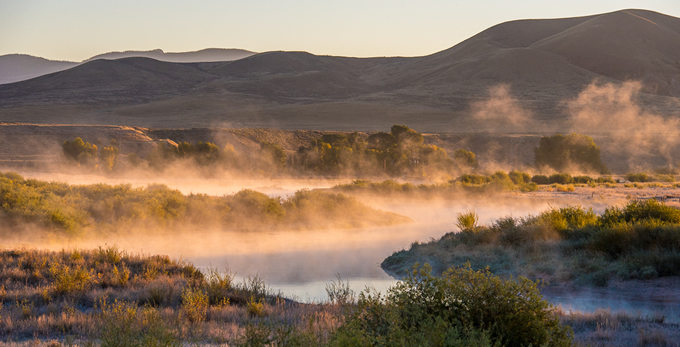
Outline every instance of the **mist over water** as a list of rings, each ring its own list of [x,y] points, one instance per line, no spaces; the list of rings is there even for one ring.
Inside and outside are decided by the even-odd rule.
[[[454,223],[458,213],[473,210],[477,212],[480,224],[489,224],[499,218],[507,216],[520,217],[537,214],[549,208],[580,204],[601,213],[606,206],[623,202],[614,198],[587,199],[566,194],[520,194],[507,193],[487,198],[462,198],[458,200],[363,197],[358,199],[376,209],[398,213],[412,219],[413,223],[394,226],[356,229],[320,230],[260,230],[248,231],[210,230],[190,230],[180,233],[122,235],[92,240],[85,240],[64,244],[24,245],[33,248],[46,248],[56,250],[67,248],[89,249],[107,245],[134,253],[163,254],[189,261],[201,269],[214,268],[235,273],[237,282],[252,276],[259,276],[271,290],[300,301],[315,302],[327,299],[325,286],[339,276],[357,292],[368,286],[383,292],[397,281],[380,268],[380,263],[393,252],[409,248],[413,242],[428,242],[456,229]],[[33,172],[20,172],[27,178],[59,181],[75,184],[129,184],[136,186],[161,183],[185,193],[202,193],[212,195],[232,194],[246,188],[254,189],[272,196],[288,197],[300,189],[328,188],[350,180],[325,180],[317,179],[231,180],[188,178],[133,179],[129,178],[105,178],[93,175],[64,175]],[[670,321],[680,321],[680,308],[662,303],[629,300],[588,294],[580,296],[547,293],[546,298],[564,309],[591,312],[599,308],[608,308],[646,315],[661,312]]]
[[[336,185],[350,183],[352,179],[262,179],[204,178],[194,175],[189,175],[180,177],[158,176],[152,176],[136,178],[132,177],[108,177],[97,174],[76,174],[13,170],[28,179],[63,182],[70,184],[86,185],[103,183],[112,185],[129,184],[135,187],[145,187],[151,184],[164,184],[173,189],[177,189],[184,194],[205,194],[218,196],[234,194],[243,189],[252,189],[271,196],[289,197],[299,190],[304,189],[330,188]]]
[[[325,285],[339,276],[344,280],[348,280],[355,290],[362,290],[367,284],[383,291],[396,281],[380,268],[380,263],[395,251],[409,248],[413,242],[427,242],[455,229],[454,224],[457,214],[469,210],[477,211],[481,223],[486,224],[505,216],[524,216],[538,213],[550,207],[569,205],[574,201],[539,198],[507,196],[491,199],[432,200],[418,199],[358,198],[363,202],[376,209],[398,213],[411,218],[415,222],[395,226],[354,229],[293,231],[285,230],[230,231],[226,230],[188,230],[183,233],[173,233],[111,237],[77,242],[72,244],[46,245],[50,248],[92,248],[104,245],[113,245],[130,252],[150,254],[164,254],[189,261],[201,268],[211,267],[236,273],[239,279],[257,275],[275,290],[279,290],[300,300],[312,301],[325,299]],[[343,182],[339,180],[249,180],[164,179],[155,181],[186,193],[203,193],[213,195],[229,194],[248,187],[274,196],[289,196],[299,189],[330,187]],[[50,175],[50,179],[76,184],[106,183],[111,184],[127,183],[136,186],[144,186],[152,182],[132,179],[103,179],[97,176],[75,175]],[[21,172],[26,178],[47,179],[39,173]],[[596,208],[602,208],[607,204],[601,203]]]

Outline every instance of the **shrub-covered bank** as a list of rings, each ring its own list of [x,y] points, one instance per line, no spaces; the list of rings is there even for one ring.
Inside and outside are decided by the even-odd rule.
[[[392,213],[375,210],[347,196],[319,191],[300,190],[288,199],[274,198],[253,190],[243,190],[235,194],[220,197],[201,194],[185,195],[164,185],[150,185],[144,188],[134,188],[128,184],[112,186],[107,184],[77,185],[26,179],[14,173],[0,173],[0,221],[7,226],[3,231],[5,235],[18,236],[21,226],[30,225],[44,231],[50,231],[59,236],[73,236],[113,232],[142,230],[147,233],[157,230],[193,230],[197,228],[226,228],[240,230],[264,228],[290,228],[294,229],[315,228],[346,228],[366,226],[387,225],[409,222],[408,218]]]
[[[356,295],[342,279],[326,285],[329,301],[302,305],[268,289],[262,279],[255,277],[238,284],[230,272],[211,269],[201,272],[189,263],[174,260],[162,255],[135,255],[110,247],[91,250],[66,250],[55,252],[22,249],[0,250],[0,342],[12,346],[174,346],[199,345],[260,346],[390,346],[399,345],[440,346],[511,346],[542,345],[559,346],[600,344],[611,345],[665,345],[680,338],[680,329],[677,324],[664,323],[663,316],[643,317],[602,310],[589,314],[562,311],[551,306],[542,299],[536,283],[523,278],[503,279],[484,270],[476,271],[467,266],[451,269],[442,276],[432,276],[428,265],[410,269],[402,280],[384,294],[367,289]],[[575,345],[571,337],[572,328],[575,333]]]
[[[243,283],[235,283],[231,274],[211,270],[204,274],[188,263],[172,260],[167,257],[132,255],[111,247],[91,251],[77,250],[53,252],[20,249],[0,251],[0,335],[5,340],[68,340],[112,346],[176,346],[188,344],[223,344],[249,346],[381,346],[388,345],[507,346],[541,345],[568,346],[571,340],[570,328],[560,325],[558,313],[542,299],[533,282],[523,279],[518,282],[502,280],[486,272],[479,272],[466,268],[453,269],[444,277],[432,277],[427,267],[416,269],[383,296],[368,289],[357,296],[341,279],[326,286],[331,301],[318,304],[300,304],[270,293],[260,278],[251,278]],[[509,301],[498,293],[515,297]]]
[[[459,266],[470,261],[474,269],[488,266],[493,273],[549,279],[553,282],[571,282],[583,285],[606,286],[609,280],[647,279],[659,277],[680,275],[680,210],[653,200],[642,202],[636,201],[622,207],[610,207],[601,215],[580,206],[551,209],[538,215],[521,218],[505,217],[487,226],[478,226],[474,210],[459,215],[457,224],[462,231],[448,233],[438,240],[423,244],[413,243],[409,250],[398,251],[384,260],[381,267],[392,273],[402,275],[416,262],[432,264],[437,274],[451,266]]]

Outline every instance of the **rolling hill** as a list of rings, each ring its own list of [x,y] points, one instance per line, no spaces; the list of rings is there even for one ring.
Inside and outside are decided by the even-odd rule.
[[[210,48],[197,51],[187,52],[165,52],[161,49],[157,49],[149,51],[137,51],[111,52],[98,55],[85,60],[81,63],[83,63],[99,59],[111,60],[134,57],[143,57],[168,62],[184,63],[201,62],[226,61],[238,60],[256,54],[253,52],[240,49],[232,49]]]
[[[23,54],[9,54],[0,56],[0,84],[6,84],[31,79],[42,75],[64,70],[68,69],[77,65],[78,63],[62,61],[55,61]]]
[[[498,24],[450,48],[428,56],[407,58],[359,58],[319,56],[304,52],[264,52],[233,61],[189,63],[173,63],[144,58],[91,61],[70,69],[26,81],[0,86],[0,120],[45,123],[114,124],[155,127],[201,127],[224,126],[330,130],[383,130],[396,123],[408,124],[421,131],[440,132],[487,131],[471,115],[471,104],[487,97],[489,88],[501,84],[509,84],[512,96],[542,124],[503,131],[563,131],[566,117],[564,101],[574,97],[592,82],[619,84],[630,79],[643,82],[642,104],[665,116],[678,116],[677,104],[680,93],[680,19],[645,10],[623,10],[615,12],[578,18],[522,20]]]
[[[81,64],[97,60],[112,60],[137,57],[149,58],[165,62],[177,62],[181,63],[227,61],[238,60],[249,56],[256,53],[239,49],[225,49],[211,48],[192,52],[188,52],[166,53],[159,49],[148,51],[135,51],[115,52],[105,53],[92,57],[81,62],[55,61],[23,54],[11,54],[0,56],[0,84],[5,84],[22,81],[71,68]]]

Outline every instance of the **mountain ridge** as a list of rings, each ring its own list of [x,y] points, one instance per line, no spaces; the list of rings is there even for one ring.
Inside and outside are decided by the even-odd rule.
[[[117,60],[96,60],[65,71],[32,80],[0,86],[0,116],[3,120],[28,121],[22,117],[43,121],[63,119],[62,113],[71,112],[69,119],[153,127],[196,127],[227,123],[238,126],[338,130],[382,129],[395,123],[418,124],[421,131],[473,131],[478,126],[470,110],[470,104],[489,97],[490,87],[507,84],[519,104],[557,130],[566,117],[564,100],[573,99],[592,82],[620,84],[630,80],[640,81],[643,85],[641,102],[667,116],[678,116],[675,105],[680,93],[680,19],[650,11],[632,9],[582,17],[510,21],[493,26],[445,50],[421,57],[363,58],[312,55],[306,52],[264,52],[233,61],[189,63],[167,63],[145,58],[125,58]],[[86,76],[100,76],[90,81],[94,86],[88,92]]]
[[[142,57],[151,58],[163,62],[172,62],[191,63],[238,60],[256,53],[247,50],[230,48],[208,48],[202,50],[186,52],[165,52],[160,49],[145,51],[139,51],[133,50],[121,52],[109,52],[97,55],[79,62],[51,60],[26,54],[9,54],[0,56],[0,85],[23,81],[48,74],[65,70],[93,61],[102,59],[113,60],[135,57]]]

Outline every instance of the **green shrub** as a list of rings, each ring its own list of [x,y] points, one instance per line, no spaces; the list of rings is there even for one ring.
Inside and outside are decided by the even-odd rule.
[[[552,175],[548,179],[550,184],[556,183],[559,184],[567,184],[572,183],[573,179],[572,179],[571,175],[570,175],[566,173],[556,173]]]
[[[675,182],[675,177],[674,175],[670,175],[658,174],[654,176],[653,180],[655,181],[669,183]]]
[[[630,249],[632,245],[632,241],[634,240],[634,235],[630,229],[624,226],[616,228],[605,228],[594,234],[590,243],[594,250],[602,252],[607,254],[614,258],[618,258],[622,254]]]
[[[651,178],[646,174],[648,173],[629,173],[625,175],[626,180],[627,180],[631,182],[650,182]]]
[[[520,191],[525,192],[533,192],[538,190],[538,184],[534,182],[530,182],[528,183],[520,184],[518,187]]]
[[[665,224],[676,224],[680,223],[680,210],[664,204],[654,199],[630,202],[624,208],[611,207],[606,209],[601,218],[601,225],[608,227],[612,227],[621,223],[639,223],[644,221],[657,220]]]
[[[595,180],[589,176],[574,176],[573,179],[573,183],[583,184],[587,184],[592,182]]]
[[[472,230],[476,229],[479,218],[478,214],[474,210],[470,210],[462,213],[458,213],[457,218],[456,226],[461,230]]]
[[[548,177],[544,175],[536,175],[531,178],[531,182],[535,183],[539,185],[545,185],[550,184],[550,181]]]
[[[116,300],[109,304],[104,301],[100,301],[99,308],[101,310],[102,326],[100,330],[101,347],[139,347],[146,346],[169,347],[177,347],[181,346],[181,342],[174,333],[163,320],[157,310],[151,307],[146,307],[140,313],[136,304]]]
[[[591,207],[587,209],[581,206],[572,206],[574,207],[553,208],[542,212],[536,217],[528,221],[528,225],[540,225],[547,226],[556,231],[562,231],[566,229],[574,229],[583,228],[590,225],[598,225],[598,216],[593,211]]]
[[[208,295],[198,289],[193,289],[187,286],[182,293],[182,309],[188,320],[193,323],[200,322],[205,320],[209,303]]]
[[[228,299],[230,292],[234,290],[233,285],[234,274],[232,274],[229,270],[225,269],[225,272],[221,273],[216,269],[212,268],[209,268],[205,277],[205,285],[210,305],[222,305],[230,303]]]
[[[610,176],[600,176],[602,177],[598,177],[595,181],[597,183],[616,183],[612,177]]]
[[[84,142],[80,137],[76,137],[73,141],[65,141],[62,145],[63,153],[66,158],[76,161],[79,164],[84,164],[92,162],[97,158],[97,154],[98,150],[96,145],[93,145],[88,142]]]
[[[387,291],[386,297],[367,291],[360,294],[358,305],[333,337],[331,345],[359,345],[366,346],[389,345],[418,345],[489,346],[493,345],[516,346],[540,345],[561,346],[571,346],[572,335],[571,328],[561,326],[552,306],[543,299],[535,283],[524,278],[503,280],[486,270],[473,271],[468,264],[461,268],[452,268],[439,277],[432,276],[429,265],[415,270]]]
[[[463,149],[459,149],[454,152],[453,158],[454,156],[454,162],[459,165],[465,167],[472,168],[476,168],[478,165],[475,154],[473,152]]]
[[[487,176],[482,175],[470,174],[462,174],[457,180],[465,184],[471,184],[480,185],[488,183],[492,181],[492,178]]]
[[[539,142],[539,146],[535,150],[535,165],[539,168],[546,166],[558,171],[562,171],[573,165],[578,166],[581,170],[605,173],[609,171],[601,160],[601,155],[600,148],[596,145],[591,137],[584,135],[572,133],[566,136],[560,134],[542,137]]]
[[[246,311],[249,316],[254,317],[262,317],[265,315],[264,306],[264,301],[263,299],[257,300],[253,297],[252,296],[248,302],[247,301],[246,307]]]
[[[78,266],[72,268],[67,265],[55,262],[49,267],[49,272],[55,285],[54,290],[59,295],[65,295],[84,292],[90,288],[96,281],[93,275],[88,270]]]
[[[531,177],[528,173],[512,170],[514,171],[509,172],[508,176],[512,181],[513,183],[518,185],[528,183],[532,182],[531,181]]]
[[[498,171],[490,176],[491,180],[491,186],[496,189],[501,191],[506,190],[513,190],[514,186],[513,182],[506,172]]]
[[[22,176],[17,173],[13,172],[6,172],[0,177],[4,177],[16,182],[24,182],[25,180]]]

